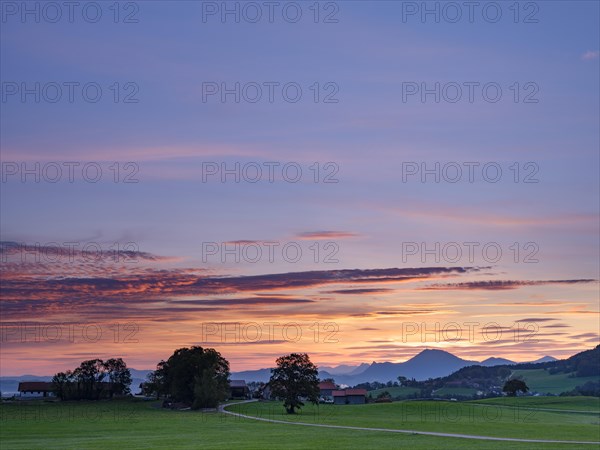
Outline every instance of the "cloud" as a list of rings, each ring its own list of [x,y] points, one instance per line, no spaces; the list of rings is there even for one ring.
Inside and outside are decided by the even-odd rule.
[[[517,228],[521,229],[528,227],[539,229],[540,227],[587,226],[597,230],[598,216],[591,213],[564,213],[549,215],[532,214],[528,211],[521,214],[517,211],[500,214],[496,212],[488,212],[472,206],[443,204],[438,202],[431,202],[426,204],[422,203],[405,204],[402,208],[383,205],[375,208],[400,216],[404,218],[426,223],[440,220],[463,224],[483,225],[502,228]]]
[[[290,308],[304,308],[309,304],[328,305],[332,299],[297,297],[281,294],[282,290],[307,289],[335,284],[390,283],[409,282],[480,271],[477,267],[440,267],[326,270],[240,276],[217,275],[202,268],[180,268],[166,269],[155,266],[163,257],[139,252],[140,260],[152,264],[114,265],[107,256],[98,264],[77,259],[61,264],[10,262],[2,265],[3,279],[0,289],[3,299],[3,319],[8,320],[22,320],[33,315],[64,315],[92,317],[96,320],[117,316],[137,320],[192,320],[196,314],[236,307],[242,315],[256,310],[265,315],[283,313],[277,306],[285,309],[285,314],[294,315],[300,312]],[[338,305],[327,310],[312,308],[310,314],[336,316],[343,308]],[[228,296],[249,293],[254,295],[229,298],[209,298],[216,296]],[[346,312],[354,312],[358,309],[354,306]],[[274,308],[264,309],[265,304]]]
[[[511,326],[502,326],[490,324],[486,324],[479,333],[483,335],[484,334],[486,334],[491,331],[504,331],[513,330],[515,329]]]
[[[543,322],[554,321],[558,319],[548,318],[542,318],[535,317],[531,318],[526,318],[517,320],[516,322]]]
[[[600,55],[600,51],[597,50],[595,51],[588,50],[588,51],[581,55],[581,59],[585,61],[587,61],[597,59]]]
[[[571,280],[502,280],[480,281],[440,284],[435,284],[418,289],[421,290],[509,290],[529,286],[538,286],[556,284],[567,284],[567,285],[597,282],[595,279],[573,279]]]
[[[2,262],[9,262],[10,257],[20,256],[20,262],[30,261],[39,262],[44,261],[53,263],[62,260],[72,262],[77,258],[81,261],[93,262],[97,263],[104,260],[137,262],[137,260],[156,261],[169,261],[171,258],[159,256],[137,250],[137,244],[130,242],[124,244],[120,244],[117,248],[102,248],[101,243],[91,242],[68,242],[48,244],[28,244],[11,241],[0,241],[0,255],[2,258]]]
[[[431,314],[439,312],[438,310],[428,309],[430,310],[417,310],[406,309],[402,310],[379,311],[377,311],[373,314],[386,316],[403,315],[412,315]]]
[[[290,289],[312,287],[323,285],[345,283],[368,283],[414,281],[441,275],[455,275],[475,272],[479,268],[469,267],[427,267],[425,268],[397,268],[375,269],[349,269],[318,271],[294,272],[250,276],[228,277],[212,277],[198,278],[196,282],[186,288],[188,289],[215,293],[228,293],[259,290]]]
[[[38,281],[75,278],[83,279],[114,278],[124,277],[124,274],[142,276],[166,269],[157,269],[158,265],[169,264],[182,261],[177,257],[167,257],[139,251],[136,244],[132,242],[123,244],[90,242],[85,242],[73,240],[69,242],[41,244],[28,244],[9,241],[0,241],[0,267],[3,277],[3,281],[22,280],[28,279],[32,282]],[[204,269],[196,269],[194,273],[211,272]],[[183,273],[186,269],[178,269]]]
[[[261,159],[267,160],[278,154],[279,149],[273,148],[269,150],[263,145],[227,145],[211,143],[202,146],[196,145],[190,145],[140,146],[136,147],[129,145],[120,147],[112,146],[107,147],[98,145],[91,147],[88,152],[90,161],[107,162],[122,161],[149,162],[161,162],[171,160],[193,160],[198,161],[197,168],[197,176],[201,173],[201,161],[205,161],[207,157],[211,157],[220,163],[224,158],[229,157]],[[67,147],[63,147],[49,153],[40,150],[36,152],[29,148],[25,152],[23,148],[13,147],[2,150],[6,160],[23,161],[72,161],[81,159],[81,149]]]
[[[285,297],[276,297],[272,296],[262,297],[257,297],[242,298],[226,299],[208,299],[186,300],[176,300],[169,302],[171,303],[189,305],[227,305],[231,306],[235,305],[239,306],[246,305],[257,305],[280,304],[314,303],[314,300],[304,299],[300,299]]]
[[[447,314],[454,313],[454,311],[445,310],[437,309],[420,309],[407,308],[403,309],[394,309],[353,313],[349,311],[349,316],[352,317],[369,318],[402,316],[424,315],[439,314]]]
[[[599,339],[600,337],[600,336],[598,333],[588,332],[589,333],[584,333],[571,336],[569,337],[572,339],[588,339],[586,338],[595,339]]]
[[[265,345],[282,344],[286,344],[290,342],[286,340],[251,340],[245,341],[237,337],[232,338],[236,342],[229,342],[221,340],[219,341],[213,341],[197,342],[192,345],[209,346],[227,346],[250,345]]]
[[[327,291],[322,292],[328,294],[357,295],[364,294],[372,294],[383,293],[394,292],[394,289],[384,288],[365,288],[363,289],[346,289]]]
[[[315,239],[340,239],[351,238],[359,236],[359,234],[351,232],[341,231],[313,231],[307,232],[298,233],[297,237],[301,239],[308,239],[306,240]]]
[[[563,316],[568,315],[578,315],[583,314],[588,315],[586,314],[598,315],[600,312],[596,310],[591,310],[575,309],[573,308],[569,310],[553,311],[549,311],[544,314],[551,315],[559,315]]]
[[[547,300],[545,301],[534,301],[512,302],[488,303],[487,306],[534,306],[571,306],[577,303],[572,302],[558,301]],[[579,304],[585,304],[584,302]]]
[[[480,345],[491,346],[497,345],[500,346],[508,345],[516,347],[532,347],[539,346],[540,350],[547,351],[548,347],[544,347],[544,345],[555,345],[555,341],[548,339],[537,339],[536,336],[538,335],[533,335],[526,337],[528,338],[523,340],[507,339],[502,339],[483,341],[479,342]]]

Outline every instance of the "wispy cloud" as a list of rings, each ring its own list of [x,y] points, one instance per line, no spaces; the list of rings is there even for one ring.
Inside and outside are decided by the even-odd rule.
[[[595,51],[589,50],[587,51],[581,55],[581,59],[585,61],[594,60],[594,59],[598,59],[600,55],[600,51],[596,50]]]
[[[557,320],[558,319],[548,318],[530,317],[531,318],[526,318],[517,320],[517,322],[545,322]]]
[[[359,234],[351,232],[343,231],[311,231],[307,232],[302,232],[297,234],[296,236],[301,239],[308,239],[306,240],[314,239],[318,240],[323,239],[342,239],[351,238],[359,236]]]
[[[186,300],[174,300],[169,303],[188,305],[220,305],[229,306],[268,305],[287,304],[310,303],[314,303],[314,300],[306,299],[283,297],[279,297],[271,296],[263,297],[257,296],[259,297],[253,297],[228,299],[208,299]]]
[[[481,269],[474,267],[447,267],[352,269],[271,273],[247,276],[233,276],[226,274],[216,274],[203,268],[167,268],[159,266],[164,257],[141,252],[128,252],[127,257],[139,257],[140,263],[125,267],[124,263],[116,264],[110,259],[112,255],[100,252],[99,263],[77,258],[58,264],[34,260],[26,264],[10,259],[2,264],[3,282],[0,288],[3,298],[3,317],[7,320],[21,320],[33,314],[66,314],[100,318],[114,316],[147,320],[161,319],[167,316],[174,320],[189,319],[189,314],[221,311],[235,306],[241,314],[254,310],[266,315],[281,313],[276,307],[285,308],[285,314],[293,315],[291,308],[300,308],[307,305],[329,305],[333,298],[307,295],[285,295],[280,291],[318,288],[324,286],[340,284],[344,285],[402,283],[436,279],[440,277],[465,275]],[[335,311],[373,313],[356,305],[335,305]],[[429,313],[433,311],[399,310],[380,311],[372,314],[379,315]],[[366,293],[388,292],[386,288],[348,289],[338,290]],[[13,254],[14,247],[5,244],[2,251]],[[313,314],[320,312],[318,307],[311,310]],[[247,295],[232,298],[237,294]]]
[[[597,282],[595,279],[574,279],[570,280],[502,280],[478,281],[457,283],[435,284],[419,288],[419,290],[510,290],[530,286],[539,286],[555,284],[567,284],[565,285],[581,284]]]
[[[600,335],[597,333],[589,332],[587,333],[583,333],[571,336],[572,339],[584,339],[591,338],[600,339]]]
[[[328,294],[357,295],[368,294],[376,294],[394,292],[394,289],[386,288],[366,288],[362,289],[359,288],[355,289],[344,289],[328,291],[324,291],[323,293]]]

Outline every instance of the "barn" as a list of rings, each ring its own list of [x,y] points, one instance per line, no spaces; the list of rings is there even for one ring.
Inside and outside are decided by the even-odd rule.
[[[333,394],[332,396],[333,391],[337,389],[335,383],[328,381],[323,381],[319,383],[319,393],[320,401],[328,403],[333,401]]]
[[[230,398],[247,398],[249,393],[249,389],[245,381],[246,380],[231,380],[229,384],[230,386]]]
[[[333,390],[332,395],[334,400],[334,404],[342,405],[343,404],[362,404],[366,403],[366,397],[367,393],[366,389],[347,389],[343,390]]]
[[[53,384],[50,382],[46,382],[29,381],[25,382],[20,382],[18,386],[19,395],[22,397],[54,397],[55,395]]]

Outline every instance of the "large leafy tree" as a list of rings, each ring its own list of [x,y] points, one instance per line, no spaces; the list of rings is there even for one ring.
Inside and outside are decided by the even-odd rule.
[[[284,406],[288,414],[294,414],[296,409],[300,408],[305,405],[300,398],[305,398],[317,405],[318,401],[319,388],[318,369],[310,360],[308,355],[304,353],[293,353],[276,359],[277,368],[271,369],[272,374],[270,379],[270,383],[274,395],[284,399]]]
[[[73,375],[72,371],[68,370],[69,371],[56,373],[52,380],[54,391],[59,399],[64,400],[70,397],[72,388],[73,379]]]
[[[516,396],[517,392],[521,392],[525,393],[530,390],[523,380],[516,378],[506,381],[503,387],[503,392],[506,392],[508,396]]]
[[[200,375],[196,375],[194,381],[194,401],[192,407],[195,409],[206,407],[216,407],[221,400],[223,400],[228,397],[228,392],[220,389],[220,385],[218,379],[215,375],[215,371],[213,367],[210,367],[203,369]]]
[[[167,390],[165,369],[166,361],[160,361],[157,365],[157,369],[147,375],[147,379],[142,385],[142,391],[144,395],[150,396],[155,395],[157,400],[163,395],[167,395]]]
[[[97,399],[101,396],[101,392],[103,387],[102,383],[106,375],[104,364],[101,359],[94,359],[84,361],[72,372],[81,398],[86,399]]]
[[[167,361],[161,361],[157,367],[155,374],[151,379],[157,393],[163,393],[175,401],[191,403],[194,409],[214,407],[227,398],[229,393],[229,363],[219,352],[211,348],[205,349],[199,346],[194,346],[190,348],[181,348],[175,351]]]
[[[104,369],[106,370],[111,387],[110,394],[111,398],[114,394],[121,395],[125,395],[130,394],[130,389],[129,387],[132,381],[131,374],[122,358],[111,358],[103,363]]]

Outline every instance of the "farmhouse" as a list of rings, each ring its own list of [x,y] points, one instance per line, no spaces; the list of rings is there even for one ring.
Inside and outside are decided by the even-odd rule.
[[[260,391],[260,396],[259,398],[266,400],[271,400],[273,396],[272,395],[272,391],[271,387],[269,383],[266,383],[262,388]]]
[[[319,397],[322,402],[333,402],[333,391],[337,389],[335,383],[328,381],[323,381],[319,383]]]
[[[246,398],[249,393],[249,389],[246,384],[245,380],[231,380],[229,384],[230,386],[230,398]]]
[[[332,395],[334,400],[334,404],[362,404],[366,403],[366,397],[367,393],[366,389],[348,389],[344,390],[333,390]]]
[[[20,382],[18,386],[19,395],[22,397],[54,397],[55,395],[53,386],[51,382]]]

